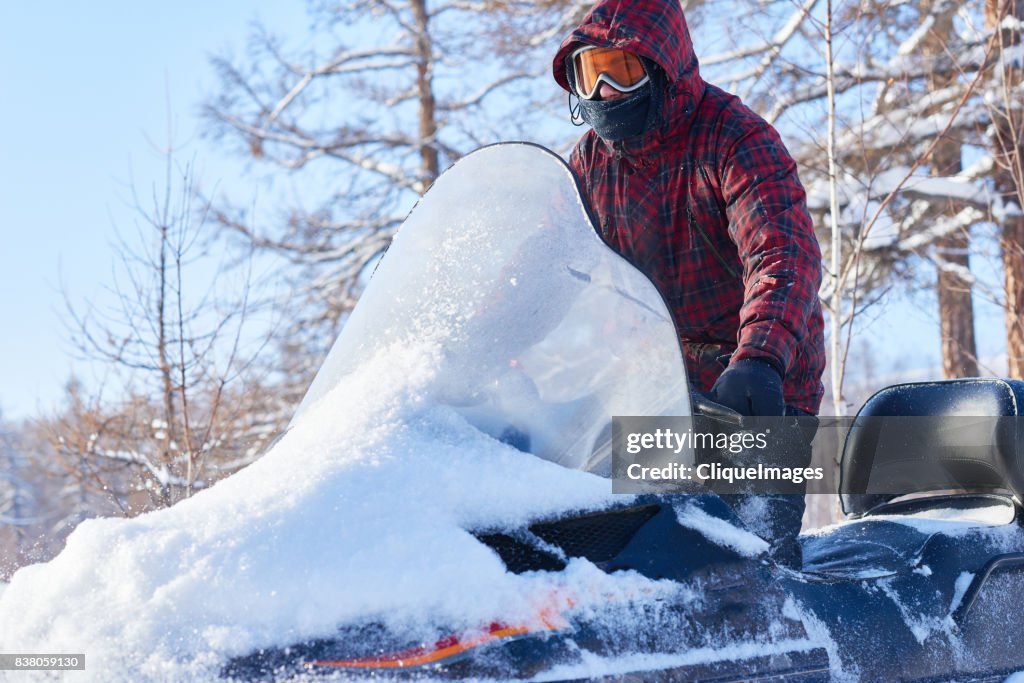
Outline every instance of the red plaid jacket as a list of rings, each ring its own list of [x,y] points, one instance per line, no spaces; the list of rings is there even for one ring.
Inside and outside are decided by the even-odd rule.
[[[658,63],[668,75],[662,126],[619,143],[603,142],[592,130],[582,136],[569,161],[581,181],[605,240],[654,281],[673,312],[692,383],[707,392],[729,362],[747,358],[765,358],[783,371],[786,404],[816,415],[823,392],[821,377],[825,362],[822,313],[817,292],[821,282],[821,255],[806,208],[805,195],[795,165],[774,128],[731,95],[703,81],[681,7],[677,0],[606,0],[598,3],[563,43],[553,63],[554,78],[568,91],[564,59],[580,43],[622,48]]]

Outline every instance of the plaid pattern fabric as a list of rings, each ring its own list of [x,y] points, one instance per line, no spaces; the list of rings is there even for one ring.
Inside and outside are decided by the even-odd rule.
[[[762,357],[783,371],[786,404],[816,415],[823,392],[821,380],[825,360],[822,312],[817,294],[821,279],[821,253],[806,209],[805,194],[793,162],[776,131],[736,97],[702,81],[682,10],[675,0],[609,0],[598,3],[564,42],[553,64],[555,79],[567,90],[564,58],[580,43],[620,47],[657,62],[668,76],[660,126],[619,143],[606,143],[589,130],[574,149],[569,162],[579,177],[605,240],[655,281],[676,319],[692,384],[707,392],[730,361]]]

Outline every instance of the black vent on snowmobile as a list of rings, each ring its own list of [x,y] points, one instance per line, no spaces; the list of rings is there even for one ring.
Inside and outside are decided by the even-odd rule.
[[[596,513],[550,522],[535,523],[528,529],[543,541],[561,548],[568,557],[583,557],[595,563],[610,561],[621,552],[640,528],[660,510],[659,504]]]
[[[510,572],[518,574],[530,571],[559,571],[565,568],[565,562],[554,554],[532,546],[525,542],[507,534],[501,533],[475,533],[476,538],[496,552]]]
[[[530,571],[561,571],[566,565],[564,559],[543,545],[553,546],[561,550],[565,557],[583,557],[595,563],[607,562],[618,556],[641,528],[660,511],[660,505],[646,505],[636,507],[592,513],[554,521],[535,523],[528,528],[528,533],[517,535],[499,532],[488,533],[474,532],[475,537],[496,552],[509,570],[515,574]]]

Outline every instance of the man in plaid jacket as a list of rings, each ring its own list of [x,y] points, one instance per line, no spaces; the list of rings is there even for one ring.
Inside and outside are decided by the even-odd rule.
[[[823,318],[817,293],[821,279],[821,257],[795,164],[773,127],[731,95],[703,80],[679,0],[601,0],[562,43],[553,63],[554,80],[580,102],[575,115],[592,126],[573,149],[570,161],[595,214],[604,239],[654,281],[672,310],[692,384],[711,398],[746,415],[815,415],[820,407],[824,363]],[[763,496],[757,500],[770,505],[771,528],[764,533],[782,555],[799,552],[794,540],[803,510],[803,496]]]

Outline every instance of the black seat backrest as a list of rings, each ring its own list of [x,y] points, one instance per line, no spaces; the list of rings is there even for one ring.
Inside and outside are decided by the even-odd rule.
[[[874,394],[859,411],[847,435],[841,460],[839,491],[844,512],[855,517],[866,515],[887,502],[902,495],[953,489],[1010,493],[1019,506],[1024,490],[1024,421],[1021,416],[1024,403],[1024,381],[1009,379],[965,379],[902,384],[888,387]]]

